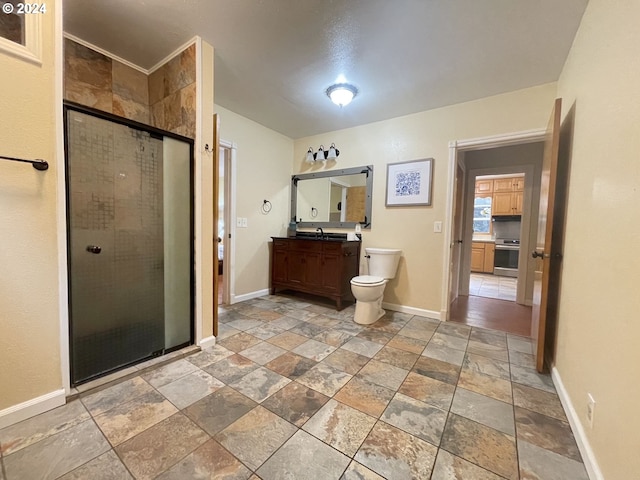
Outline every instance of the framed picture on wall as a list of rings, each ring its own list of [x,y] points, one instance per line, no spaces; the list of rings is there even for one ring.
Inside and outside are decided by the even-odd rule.
[[[431,199],[433,163],[433,158],[389,164],[387,166],[386,203],[386,207],[405,206],[431,206]]]

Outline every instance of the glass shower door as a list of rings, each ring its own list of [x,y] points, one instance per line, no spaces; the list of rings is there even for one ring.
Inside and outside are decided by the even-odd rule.
[[[165,306],[163,200],[163,141],[150,133],[69,109],[67,113],[67,163],[69,246],[69,284],[71,324],[72,382],[76,384],[160,352],[165,346],[164,310]]]

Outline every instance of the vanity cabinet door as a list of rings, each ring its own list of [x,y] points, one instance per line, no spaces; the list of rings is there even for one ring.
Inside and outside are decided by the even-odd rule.
[[[274,246],[273,252],[272,269],[272,277],[274,281],[279,282],[286,282],[288,279],[287,271],[288,273],[288,256],[287,252],[286,247],[282,247]]]
[[[305,253],[305,282],[308,287],[312,288],[316,288],[321,286],[322,282],[322,255],[319,253]]]
[[[337,292],[339,291],[341,275],[340,270],[340,262],[341,258],[337,255],[333,255],[325,254],[322,261],[322,289],[328,292]]]

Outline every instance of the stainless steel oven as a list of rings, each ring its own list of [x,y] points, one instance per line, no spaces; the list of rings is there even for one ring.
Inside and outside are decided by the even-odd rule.
[[[519,240],[509,239],[496,239],[494,261],[494,275],[517,277],[518,273]]]

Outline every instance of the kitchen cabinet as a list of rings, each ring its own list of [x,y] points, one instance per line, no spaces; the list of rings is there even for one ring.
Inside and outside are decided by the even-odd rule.
[[[493,187],[493,196],[492,215],[521,215],[523,204],[524,177],[515,177],[511,178],[495,179]]]
[[[471,261],[471,271],[479,273],[493,273],[494,264],[495,244],[492,242],[472,242]]]
[[[493,193],[493,185],[494,181],[492,180],[476,180],[475,193],[478,195],[486,194],[490,194]]]
[[[355,301],[351,291],[350,280],[359,274],[360,241],[303,239],[292,237],[272,237],[273,241],[271,269],[271,294],[275,294],[278,289],[284,289],[317,295],[332,299],[335,303],[338,310],[344,308],[344,303],[351,303]]]

